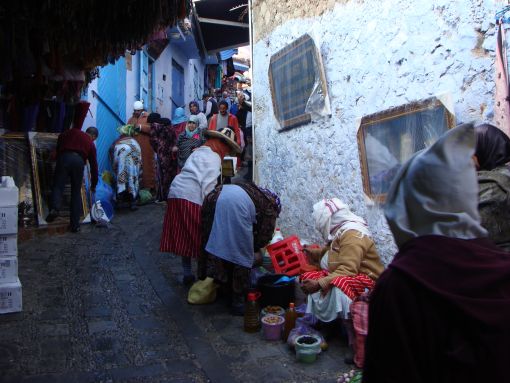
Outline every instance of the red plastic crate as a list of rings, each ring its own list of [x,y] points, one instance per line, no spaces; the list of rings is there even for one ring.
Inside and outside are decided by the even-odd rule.
[[[297,236],[293,235],[275,243],[267,246],[266,249],[270,257],[276,274],[284,274],[288,276],[293,276],[301,274],[301,268],[307,264],[305,254],[303,253],[303,249]]]

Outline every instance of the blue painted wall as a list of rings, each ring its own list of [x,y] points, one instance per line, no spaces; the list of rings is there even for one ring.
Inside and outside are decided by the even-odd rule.
[[[114,65],[109,65],[101,68],[98,83],[98,93],[102,100],[126,123],[126,65],[125,60],[122,56]],[[108,151],[111,145],[118,136],[116,128],[122,124],[102,102],[98,100],[97,113],[97,127],[101,133],[96,141],[98,165],[100,174],[105,170],[111,170],[111,165],[108,155]]]

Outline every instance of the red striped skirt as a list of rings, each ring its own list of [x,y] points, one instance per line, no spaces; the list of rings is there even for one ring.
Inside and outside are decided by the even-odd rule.
[[[374,281],[371,278],[364,274],[358,274],[354,276],[342,276],[336,277],[329,283],[338,288],[352,300],[364,293],[366,289],[372,290],[375,285]],[[317,280],[327,276],[329,274],[328,271],[323,270],[321,271],[312,271],[301,274],[300,279],[304,280],[308,279]]]
[[[167,208],[163,225],[163,230],[160,243],[160,252],[167,252],[187,257],[198,257],[201,245],[201,206],[192,202],[183,199],[173,198],[167,199]]]

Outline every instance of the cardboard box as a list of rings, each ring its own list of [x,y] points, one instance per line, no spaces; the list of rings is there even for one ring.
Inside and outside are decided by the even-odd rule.
[[[18,261],[17,257],[6,257],[4,258],[0,258],[0,284],[5,283],[10,283],[18,281]]]
[[[18,206],[19,200],[19,190],[15,185],[14,181],[12,177],[6,176],[2,176],[0,186],[0,206]]]
[[[15,282],[7,283],[0,284],[0,314],[15,312],[18,312],[22,310],[22,287],[18,278]]]
[[[17,206],[2,206],[0,209],[0,235],[5,234],[16,234],[18,227],[18,210]]]
[[[17,256],[17,234],[8,234],[4,235],[0,235],[0,260],[4,257]]]

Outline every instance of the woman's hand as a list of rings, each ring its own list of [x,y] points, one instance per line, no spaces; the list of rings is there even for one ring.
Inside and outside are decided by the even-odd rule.
[[[317,280],[308,280],[308,279],[303,281],[301,287],[304,293],[305,292],[307,294],[311,294],[316,292],[320,290],[322,288]]]

